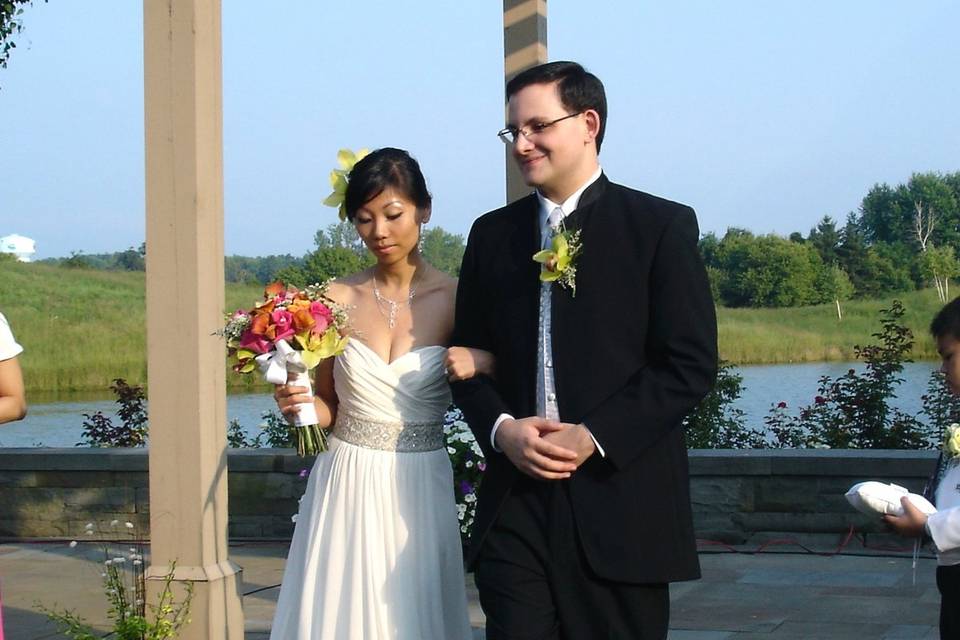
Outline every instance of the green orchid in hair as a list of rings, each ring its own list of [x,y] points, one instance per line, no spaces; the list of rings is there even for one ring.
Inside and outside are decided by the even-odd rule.
[[[369,150],[364,149],[354,152],[348,149],[339,149],[337,156],[339,168],[331,171],[329,179],[333,192],[323,200],[324,206],[338,207],[338,215],[341,220],[346,220],[345,198],[349,174],[356,163],[369,154]]]

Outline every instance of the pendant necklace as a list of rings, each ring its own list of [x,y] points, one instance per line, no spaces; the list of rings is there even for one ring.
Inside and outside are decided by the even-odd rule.
[[[410,307],[416,291],[417,282],[411,282],[408,295],[405,300],[398,302],[382,296],[378,287],[375,273],[373,278],[373,290],[378,309],[385,318],[390,329],[395,329],[398,314],[401,308],[405,306]]]

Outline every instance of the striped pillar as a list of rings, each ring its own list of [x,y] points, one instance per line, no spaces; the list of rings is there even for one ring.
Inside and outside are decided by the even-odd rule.
[[[547,62],[547,0],[504,0],[504,14],[503,18],[504,36],[504,61],[505,83],[522,71]],[[507,203],[529,194],[530,189],[524,182],[508,147],[506,151],[506,189]]]

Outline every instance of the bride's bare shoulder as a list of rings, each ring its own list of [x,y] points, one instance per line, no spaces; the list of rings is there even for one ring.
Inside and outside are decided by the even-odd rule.
[[[433,267],[431,267],[427,283],[430,288],[440,290],[448,294],[455,294],[458,280],[454,277]]]
[[[367,270],[340,277],[330,281],[327,290],[327,295],[336,302],[343,305],[350,305],[354,303],[359,295],[361,288],[369,282],[370,274]]]
[[[452,304],[455,299],[457,290],[458,279],[447,274],[441,272],[437,281],[439,289],[443,291],[445,296]]]

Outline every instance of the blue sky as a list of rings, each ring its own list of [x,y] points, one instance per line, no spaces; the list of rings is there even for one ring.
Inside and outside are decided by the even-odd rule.
[[[914,171],[960,171],[960,83],[958,79],[960,3],[946,0],[779,3],[760,0],[666,2],[549,0],[549,58],[579,60],[606,84],[611,112],[601,162],[612,180],[695,206],[704,232],[742,226],[759,233],[808,232],[824,214],[843,220],[875,182],[904,183]],[[337,220],[335,211],[320,204],[329,191],[327,176],[339,147],[404,146],[420,160],[435,198],[433,223],[464,235],[477,214],[504,204],[504,149],[494,133],[503,126],[501,1],[450,0],[265,3],[230,0],[223,3],[225,222],[226,252],[245,256],[310,251],[315,230]],[[16,232],[36,239],[39,258],[120,250],[143,242],[143,104],[142,3],[135,0],[53,1],[28,7],[10,66],[0,70],[0,236]]]

